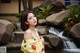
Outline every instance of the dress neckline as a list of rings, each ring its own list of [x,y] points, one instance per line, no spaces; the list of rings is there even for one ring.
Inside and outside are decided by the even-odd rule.
[[[35,29],[35,38],[34,36],[34,32],[31,30],[30,29],[32,37],[33,38],[35,39],[36,36],[36,39],[39,39],[39,35],[37,31],[37,29]]]

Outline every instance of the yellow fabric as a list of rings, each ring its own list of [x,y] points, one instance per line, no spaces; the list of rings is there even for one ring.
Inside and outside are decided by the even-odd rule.
[[[42,48],[44,48],[44,46],[40,40],[34,38],[32,39],[27,39],[25,43],[23,39],[21,46],[21,50],[25,53],[44,53],[44,51],[42,51]],[[35,45],[36,46],[36,50],[34,50],[32,49],[32,45]]]

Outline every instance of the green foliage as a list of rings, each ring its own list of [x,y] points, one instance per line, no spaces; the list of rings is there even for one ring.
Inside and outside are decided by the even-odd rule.
[[[20,18],[22,14],[23,13],[20,13],[15,16],[18,18]]]
[[[64,24],[65,23],[64,25],[65,29],[70,30],[72,26],[79,22],[80,22],[80,6],[78,5],[74,5],[76,6],[70,6],[66,8],[70,11],[70,12],[69,16],[65,17],[64,22],[65,20]]]
[[[54,6],[48,5],[47,7],[43,7],[37,8],[39,9],[33,12],[38,16],[36,17],[39,17],[41,19],[45,19],[45,18],[55,12],[50,11],[52,10],[50,9]]]
[[[47,7],[40,8],[41,11],[39,12],[46,14],[48,14],[52,7],[53,6],[48,5]]]
[[[16,17],[20,19],[22,15],[22,12],[24,11],[19,12],[21,13],[16,14]]]
[[[13,31],[14,31],[18,28],[16,23],[12,22],[13,26],[11,27],[13,27]]]
[[[79,10],[78,16],[77,19],[79,23],[80,21],[80,12]]]
[[[20,19],[19,20],[20,22],[22,14],[23,11],[19,12],[21,13],[16,14],[16,18]]]

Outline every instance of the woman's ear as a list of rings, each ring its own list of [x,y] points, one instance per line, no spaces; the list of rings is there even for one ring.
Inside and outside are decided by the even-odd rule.
[[[28,25],[28,22],[24,21],[26,22],[24,23]]]

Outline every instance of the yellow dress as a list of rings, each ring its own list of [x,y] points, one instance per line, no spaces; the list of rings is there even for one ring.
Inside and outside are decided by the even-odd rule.
[[[44,49],[44,45],[42,43],[39,39],[31,38],[33,39],[27,39],[25,42],[23,39],[21,46],[21,50],[25,53],[45,53]]]

